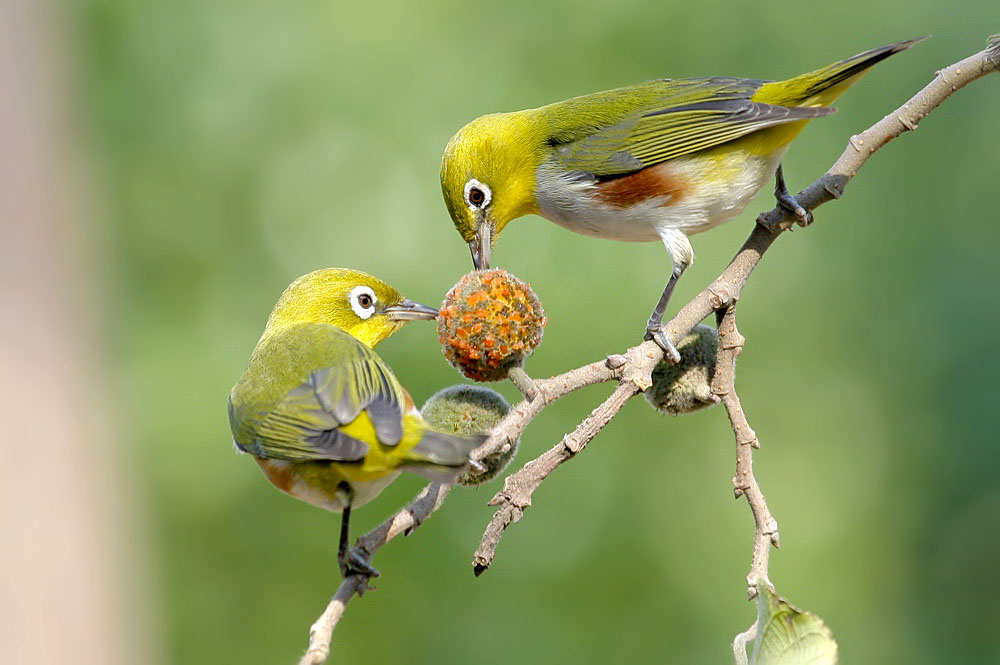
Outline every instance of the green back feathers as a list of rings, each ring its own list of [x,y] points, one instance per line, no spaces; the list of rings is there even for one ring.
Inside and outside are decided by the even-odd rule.
[[[871,50],[848,59],[786,81],[768,82],[751,79],[720,77],[654,81],[560,102],[535,111],[550,119],[551,126],[549,144],[554,150],[554,158],[563,170],[590,173],[600,178],[626,174],[681,156],[715,148],[766,129],[786,126],[787,130],[772,132],[763,145],[767,152],[787,144],[810,119],[831,114],[835,110],[827,106],[873,65],[920,40],[909,40]]]
[[[483,441],[482,436],[462,437],[431,430],[417,414],[410,412],[412,404],[396,377],[372,349],[332,325],[307,322],[289,325],[260,341],[248,368],[231,393],[229,408],[231,427],[238,447],[260,458],[298,462],[357,462],[374,471],[406,468],[438,481],[452,481],[467,468],[469,453]]]
[[[337,429],[352,422],[364,411],[371,422],[375,435],[383,444],[396,445],[402,437],[404,392],[392,372],[372,350],[342,330],[328,324],[304,322],[290,325],[262,339],[255,350],[247,370],[233,389],[230,399],[230,419],[236,442],[244,449],[260,457],[295,461],[326,460],[350,461],[360,459],[368,449],[335,434]]]
[[[809,119],[832,113],[832,109],[776,106],[753,101],[752,97],[762,84],[758,80],[716,77],[712,78],[656,81],[609,93],[600,93],[597,97],[614,94],[630,100],[633,106],[629,113],[615,123],[588,134],[558,128],[550,142],[554,150],[554,158],[563,170],[590,173],[601,178],[630,173],[678,157],[717,146],[771,126]],[[570,108],[584,106],[580,100],[569,100]]]

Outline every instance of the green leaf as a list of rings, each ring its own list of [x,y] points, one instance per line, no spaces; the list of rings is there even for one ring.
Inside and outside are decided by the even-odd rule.
[[[765,585],[761,585],[758,601],[758,613],[757,634],[751,665],[836,665],[838,658],[838,648],[831,631],[818,616],[810,612],[799,609],[777,595]]]

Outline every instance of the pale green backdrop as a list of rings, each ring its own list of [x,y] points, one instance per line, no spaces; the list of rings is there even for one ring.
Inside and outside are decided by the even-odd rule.
[[[927,0],[821,4],[783,2],[331,2],[81,0],[71,6],[73,58],[110,262],[113,375],[124,445],[154,579],[148,596],[170,663],[291,663],[305,646],[307,630],[336,586],[336,518],[279,494],[231,446],[224,403],[281,288],[297,275],[324,266],[352,266],[382,277],[412,298],[434,304],[471,263],[448,219],[437,184],[440,153],[453,132],[473,117],[663,76],[732,75],[785,78],[878,45],[925,34],[934,38],[881,64],[839,102],[840,114],[813,123],[790,150],[784,166],[793,192],[826,170],[853,133],[871,124],[929,81],[936,69],[976,52],[1000,25],[1000,5],[984,1],[958,6]],[[755,468],[782,531],[770,572],[781,593],[824,617],[839,639],[843,663],[998,663],[1000,525],[996,388],[1000,219],[1000,75],[971,86],[870,161],[843,200],[820,209],[815,227],[781,239],[754,276],[740,304],[741,329],[748,339],[737,377],[747,412],[763,443]],[[332,663],[726,663],[731,637],[751,623],[755,611],[744,595],[753,529],[748,507],[732,499],[733,441],[721,407],[677,420],[658,415],[638,398],[586,450],[544,483],[523,521],[506,534],[493,569],[476,580],[469,565],[499,484],[455,491],[442,511],[409,539],[395,541],[378,555],[379,590],[352,604],[334,637]],[[494,261],[533,283],[551,320],[528,370],[548,376],[636,343],[667,271],[661,246],[614,244],[573,235],[534,217],[511,224]],[[441,357],[432,325],[413,324],[378,348],[419,402],[460,378]],[[720,271],[771,199],[765,195],[736,221],[693,242],[699,259],[680,285],[675,302],[687,300]],[[607,386],[587,389],[547,410],[524,437],[521,464],[554,443],[607,393]],[[421,486],[416,478],[404,478],[357,514],[356,527],[367,529],[400,505]]]

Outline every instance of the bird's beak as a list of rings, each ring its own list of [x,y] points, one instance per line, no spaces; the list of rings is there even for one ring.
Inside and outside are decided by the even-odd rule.
[[[475,269],[480,270],[490,269],[490,255],[492,240],[492,228],[489,220],[483,219],[474,238],[469,244]]]
[[[404,299],[400,303],[386,307],[385,313],[392,321],[433,320],[438,316],[438,309],[412,301],[408,299]]]

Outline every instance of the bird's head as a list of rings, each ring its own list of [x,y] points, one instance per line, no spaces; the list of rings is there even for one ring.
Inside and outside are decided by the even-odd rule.
[[[490,268],[490,253],[493,245],[508,222],[523,215],[538,212],[535,190],[537,169],[543,161],[545,144],[539,133],[539,119],[530,111],[482,116],[472,121],[453,136],[447,146],[442,160],[441,181],[444,198],[455,227],[470,247],[476,269]]]
[[[363,272],[346,269],[331,268],[314,271],[295,280],[280,297],[268,321],[267,328],[271,329],[299,322],[312,322],[332,324],[344,330],[372,348],[391,335],[409,320],[433,320],[437,315],[437,309],[407,299],[389,285]]]

